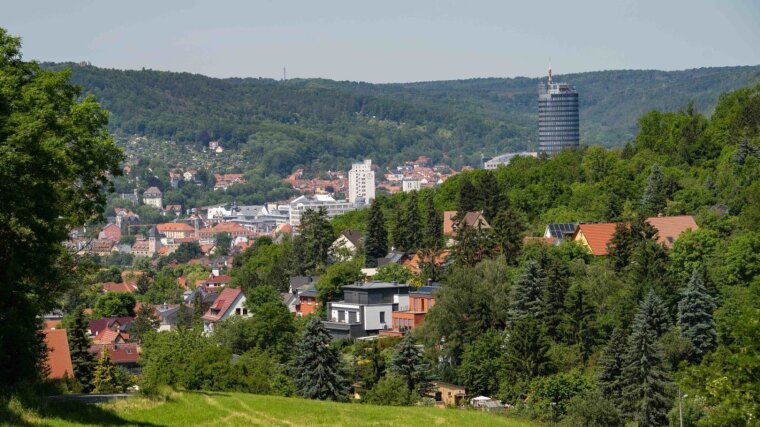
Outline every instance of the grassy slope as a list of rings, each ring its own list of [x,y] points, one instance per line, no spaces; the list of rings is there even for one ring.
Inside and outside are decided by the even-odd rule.
[[[91,425],[183,426],[196,425],[257,426],[351,426],[360,425],[383,426],[455,426],[464,425],[485,426],[528,427],[537,425],[526,421],[510,419],[502,416],[472,411],[450,410],[431,408],[399,408],[354,404],[344,404],[238,393],[182,393],[174,396],[165,404],[138,398],[112,402],[102,405],[85,405],[69,403],[52,405],[42,416],[25,410],[12,425],[34,425],[57,426]]]

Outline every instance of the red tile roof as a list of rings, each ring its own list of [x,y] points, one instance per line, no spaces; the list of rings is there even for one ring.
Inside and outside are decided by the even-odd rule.
[[[482,227],[483,229],[487,229],[491,228],[489,224],[483,216],[481,212],[473,211],[475,212],[467,212],[464,216],[461,222],[467,223],[469,225],[475,227]],[[443,232],[445,236],[453,236],[455,233],[456,226],[454,218],[457,214],[457,211],[444,211]]]
[[[680,235],[682,233],[688,229],[696,230],[699,228],[692,216],[688,215],[683,215],[679,216],[672,216],[652,217],[647,219],[647,222],[657,229],[658,233],[658,242],[668,248],[672,247],[672,244]]]
[[[156,226],[157,230],[162,233],[169,232],[194,232],[194,227],[193,227],[186,223],[163,223]]]
[[[63,378],[65,375],[72,379],[74,375],[72,365],[66,330],[60,329],[44,330],[45,342],[47,349],[47,364],[50,369],[48,374],[48,378]]]
[[[202,318],[204,320],[212,322],[219,321],[230,309],[243,292],[238,288],[225,288],[219,295],[213,304]]]
[[[128,282],[117,283],[113,282],[109,282],[103,283],[102,288],[104,292],[109,292],[134,293],[136,290],[135,281],[126,281]]]
[[[608,246],[609,242],[614,234],[617,223],[600,223],[596,224],[579,224],[579,225],[573,237],[574,241],[578,235],[582,233],[585,238],[592,253],[597,256],[607,255],[609,250]]]
[[[212,277],[206,280],[206,283],[213,284],[226,284],[230,282],[231,280],[231,276],[227,275],[221,275],[213,277]]]
[[[107,349],[111,361],[115,364],[137,364],[139,357],[139,347],[133,343],[128,343],[125,344],[94,345],[90,347],[90,353],[94,353],[98,357],[102,353],[103,349]]]

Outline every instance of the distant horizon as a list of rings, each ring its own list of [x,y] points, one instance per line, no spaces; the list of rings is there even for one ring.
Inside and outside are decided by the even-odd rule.
[[[0,26],[22,39],[24,56],[58,62],[65,60],[88,61],[103,68],[173,70],[220,78],[247,76],[280,79],[286,66],[288,78],[325,78],[330,80],[387,83],[463,80],[481,76],[538,78],[551,66],[559,76],[589,70],[635,69],[672,71],[698,68],[760,63],[760,4],[755,0],[624,0],[613,2],[597,0],[523,2],[432,0],[390,0],[375,4],[347,0],[278,2],[273,0],[167,0],[163,1],[135,0],[125,3],[72,0],[65,2],[26,1],[4,3]]]
[[[34,60],[41,64],[49,64],[58,65],[73,64],[81,66],[84,61],[89,66],[100,69],[120,71],[152,71],[196,75],[208,78],[221,80],[232,79],[256,79],[282,81],[282,78],[262,76],[213,76],[198,72],[166,69],[158,69],[149,67],[125,68],[101,66],[86,60],[48,61],[35,58],[25,58],[29,60]],[[377,82],[358,80],[336,79],[325,77],[289,77],[285,80],[322,80],[379,85],[409,84],[460,81],[484,79],[540,79],[549,75],[545,74],[536,76],[517,75],[513,76],[479,76],[450,79],[403,81]],[[607,69],[591,70],[563,73],[557,73],[553,71],[553,76],[558,77],[585,74],[607,72],[638,71],[636,72],[649,71],[670,73],[685,72],[694,70],[730,68],[747,68],[760,67],[760,63],[744,65],[727,65],[705,66],[669,70],[663,69],[641,68]]]

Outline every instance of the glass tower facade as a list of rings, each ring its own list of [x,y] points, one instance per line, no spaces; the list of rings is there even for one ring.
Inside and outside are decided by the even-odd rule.
[[[574,87],[565,83],[553,83],[550,69],[548,83],[539,83],[539,103],[538,107],[539,119],[539,150],[551,156],[566,148],[579,148],[579,119],[578,94]]]

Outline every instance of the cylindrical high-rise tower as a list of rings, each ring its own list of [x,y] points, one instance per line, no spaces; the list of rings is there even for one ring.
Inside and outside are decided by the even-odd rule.
[[[578,94],[574,87],[565,83],[553,83],[551,69],[549,69],[548,83],[539,82],[539,151],[552,155],[566,148],[579,148],[579,119]]]

